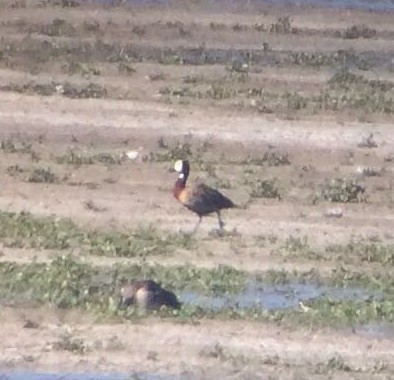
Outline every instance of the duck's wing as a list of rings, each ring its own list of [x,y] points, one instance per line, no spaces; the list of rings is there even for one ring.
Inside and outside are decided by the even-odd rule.
[[[234,207],[234,203],[230,199],[226,197],[218,191],[207,185],[203,183],[199,183],[189,188],[185,189],[182,202],[185,206],[199,215],[204,215],[220,210],[220,209]]]

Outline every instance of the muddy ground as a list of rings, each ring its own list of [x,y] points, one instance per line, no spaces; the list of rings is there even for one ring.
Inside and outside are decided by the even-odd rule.
[[[327,247],[355,243],[393,244],[393,164],[394,132],[392,127],[394,107],[393,14],[313,8],[270,6],[228,12],[206,9],[203,4],[153,7],[83,5],[61,7],[54,2],[4,1],[0,5],[0,168],[2,175],[0,203],[1,211],[27,211],[38,217],[48,215],[70,219],[83,228],[103,230],[114,228],[124,231],[151,226],[167,233],[186,233],[192,230],[198,218],[177,203],[170,192],[177,175],[171,171],[174,159],[188,157],[191,161],[191,183],[199,178],[216,187],[242,207],[223,213],[227,233],[223,237],[216,234],[217,219],[205,217],[195,237],[197,244],[169,255],[147,256],[148,263],[216,267],[219,263],[252,273],[270,270],[301,271],[317,270],[328,277],[338,267],[370,274],[392,274],[392,263],[332,253]],[[1,306],[0,371],[23,369],[38,371],[146,372],[201,378],[315,379],[319,378],[386,379],[394,377],[394,346],[392,334],[368,334],[362,326],[320,327],[302,324],[283,326],[274,322],[203,319],[189,323],[152,316],[134,321],[107,320],[80,310],[60,310],[50,305],[17,307]],[[10,247],[2,241],[1,260],[19,262],[50,261],[64,251]],[[55,348],[66,333],[79,338],[87,348],[82,354]],[[84,261],[101,265],[138,260],[83,255]],[[124,154],[136,150],[139,156],[132,161]],[[34,328],[24,328],[27,319],[39,324]],[[331,181],[337,178],[343,186],[333,189]],[[343,217],[327,217],[333,210]],[[81,255],[77,247],[67,254]]]

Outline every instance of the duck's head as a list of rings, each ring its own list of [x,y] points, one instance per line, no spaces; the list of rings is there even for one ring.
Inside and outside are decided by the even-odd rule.
[[[179,173],[179,178],[182,179],[186,180],[189,174],[190,167],[189,165],[189,161],[187,160],[177,160],[174,165],[174,170]]]
[[[120,298],[118,307],[121,308],[126,308],[131,305],[135,303],[135,296],[136,290],[132,283],[128,283],[130,284],[126,284],[121,288],[120,293]]]

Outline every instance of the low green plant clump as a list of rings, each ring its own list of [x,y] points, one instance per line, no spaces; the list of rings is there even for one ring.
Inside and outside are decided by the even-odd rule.
[[[369,27],[369,26],[361,24],[362,25],[353,25],[345,30],[342,34],[343,38],[348,39],[356,39],[360,38],[369,39],[374,37],[377,35],[377,31],[374,29]]]
[[[365,191],[365,187],[359,184],[356,180],[346,179],[337,178],[326,182],[321,186],[320,192],[316,194],[315,202],[320,199],[325,200],[331,202],[340,202],[347,203],[358,202],[362,202],[366,200]]]
[[[83,87],[77,87],[70,83],[67,82],[62,85],[62,89],[60,92],[65,96],[69,98],[76,99],[100,98],[107,98],[107,89],[101,85],[96,83],[90,83]]]
[[[393,90],[394,84],[388,81],[380,80],[371,80],[367,79],[362,76],[351,73],[345,65],[328,81],[329,90],[321,94],[320,98],[316,99],[320,105],[326,109],[330,109],[335,111],[346,108],[360,109],[366,112],[385,113],[394,113],[394,101]]]
[[[190,159],[194,156],[191,143],[188,141],[175,141],[171,143],[167,143],[161,136],[158,141],[158,146],[159,150],[156,152],[152,152],[148,155],[142,158],[144,161],[153,162],[169,162],[180,159]]]
[[[349,65],[354,66],[362,70],[367,70],[369,67],[369,63],[353,50],[349,49],[350,50],[339,50],[335,52],[330,53],[306,52],[291,52],[289,56],[288,61],[293,64],[297,65],[313,67],[319,67],[326,66],[337,67],[340,65]]]
[[[39,32],[44,35],[52,37],[59,37],[67,35],[73,35],[75,31],[75,29],[70,23],[63,19],[55,18],[51,24],[41,26]]]
[[[57,163],[62,164],[68,164],[78,166],[85,165],[89,165],[99,163],[109,165],[118,165],[122,163],[121,157],[108,153],[99,153],[91,155],[78,152],[74,150],[70,149],[65,154],[58,156],[54,157]]]
[[[30,155],[32,161],[36,161],[34,162],[40,161],[41,158],[39,153],[35,151],[30,143],[22,142],[15,141],[11,139],[5,139],[7,140],[2,140],[0,143],[0,150],[5,153],[20,154],[25,154]]]
[[[69,351],[76,354],[83,354],[87,352],[89,348],[85,345],[84,341],[80,338],[75,337],[71,332],[65,332],[60,336],[59,340],[58,340],[53,343],[53,347],[55,350],[62,351]]]
[[[318,252],[310,246],[308,240],[306,236],[300,237],[292,236],[292,235],[286,238],[280,250],[283,256],[288,257],[298,257],[305,258],[313,260],[324,260],[324,257]]]
[[[326,247],[326,252],[331,254],[333,253],[340,256],[340,258],[346,262],[352,260],[357,260],[370,263],[377,262],[386,265],[394,265],[394,245],[390,244],[371,243],[357,242],[350,242],[346,245],[336,244],[332,244]]]
[[[367,273],[364,271],[347,270],[342,266],[333,270],[331,276],[328,280],[328,283],[333,286],[344,288],[355,287],[366,289],[382,294],[394,294],[394,278],[392,275],[391,271],[382,271],[374,273]]]
[[[245,184],[251,187],[250,197],[254,198],[265,198],[276,199],[280,200],[282,197],[279,190],[277,186],[277,179],[267,179],[265,180],[259,180],[253,181],[248,179]]]
[[[30,81],[27,83],[22,84],[16,83],[9,83],[5,85],[0,86],[2,91],[7,91],[20,93],[25,94],[37,94],[43,96],[51,96],[57,92],[55,83],[35,83],[34,81]]]
[[[96,68],[90,64],[87,64],[75,61],[71,61],[71,62],[68,66],[67,70],[69,75],[79,74],[80,75],[85,77],[89,77],[93,75],[97,76],[101,74],[100,70]]]
[[[38,183],[55,183],[59,181],[59,180],[55,173],[52,172],[51,168],[34,168],[29,174],[27,178],[27,182]]]
[[[60,180],[56,174],[52,170],[50,167],[46,168],[41,167],[31,168],[25,168],[18,165],[12,165],[7,168],[7,173],[12,177],[21,179],[23,181],[33,183],[48,183],[52,184],[54,183],[58,183]]]
[[[345,291],[352,288],[362,290],[366,292],[365,294],[380,296],[394,294],[394,279],[391,273],[386,271],[378,271],[375,273],[364,273],[366,271],[345,269],[342,265],[337,268],[334,268],[329,275],[322,275],[316,268],[306,271],[269,270],[255,275],[255,279],[258,283],[275,285],[294,284],[308,284],[318,286],[326,286],[334,288],[341,289]]]
[[[32,151],[32,145],[24,142],[17,142],[11,139],[5,139],[7,140],[2,140],[0,143],[0,150],[1,150],[6,153],[31,153]]]
[[[291,165],[290,157],[288,153],[280,153],[273,151],[266,151],[262,156],[252,157],[248,157],[244,160],[240,161],[235,161],[234,163],[245,165],[257,165],[261,166],[266,164],[267,166],[271,167],[286,166]]]
[[[358,324],[364,324],[375,321],[394,323],[394,300],[374,300],[358,301],[348,300],[334,301],[328,298],[320,298],[310,303],[299,310],[288,313],[278,313],[277,315],[283,322],[300,323],[304,325],[325,326],[334,326]]]
[[[36,94],[44,96],[51,96],[57,93],[61,94],[66,97],[76,99],[99,98],[103,98],[107,97],[107,92],[106,88],[96,83],[90,83],[82,87],[66,82],[62,84],[58,83],[36,83],[33,81],[29,81],[28,83],[20,84],[11,83],[0,87],[1,91],[8,91],[21,93]]]

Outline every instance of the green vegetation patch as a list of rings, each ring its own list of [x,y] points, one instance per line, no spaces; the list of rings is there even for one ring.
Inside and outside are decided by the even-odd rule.
[[[378,263],[386,267],[394,264],[394,245],[381,243],[360,241],[352,240],[346,244],[330,244],[323,248],[316,248],[310,245],[306,236],[297,236],[289,235],[274,252],[285,257],[308,259],[312,260],[333,261],[344,264]]]
[[[115,309],[116,301],[119,297],[119,289],[121,284],[132,279],[146,279],[151,278],[161,283],[164,287],[174,290],[188,289],[207,294],[219,294],[239,292],[246,286],[246,276],[243,272],[224,266],[211,269],[198,268],[188,265],[184,266],[168,267],[159,265],[151,266],[144,264],[139,264],[108,267],[94,267],[76,260],[71,256],[67,255],[59,257],[48,263],[41,263],[19,264],[6,262],[0,263],[0,295],[5,298],[11,298],[17,300],[34,300],[51,303],[63,308],[76,307],[106,311]]]
[[[348,50],[339,50],[335,52],[330,53],[310,52],[291,52],[288,59],[289,63],[297,65],[313,67],[323,67],[321,66],[337,67],[344,64],[354,66],[362,70],[368,70],[370,65],[366,59],[362,58],[360,54],[356,53],[354,50],[350,49]]]
[[[347,269],[343,267],[339,267],[332,270],[330,275],[323,275],[316,269],[312,269],[308,271],[301,271],[271,270],[261,273],[256,274],[255,278],[257,282],[264,284],[280,285],[287,284],[309,284],[319,286],[326,286],[334,288],[341,289],[345,291],[351,288],[365,290],[367,294],[375,294],[381,296],[390,295],[394,294],[394,277],[390,271],[379,270],[374,273],[366,273],[362,271],[358,271]]]
[[[250,195],[253,198],[266,198],[282,200],[282,196],[277,185],[277,181],[274,177],[273,179],[255,180],[247,179],[244,184],[251,188]]]
[[[59,181],[59,180],[55,173],[52,172],[51,168],[45,168],[39,167],[34,169],[29,173],[29,174],[27,178],[27,182],[38,183],[55,183]]]
[[[374,273],[366,273],[363,271],[354,271],[348,270],[342,267],[340,267],[332,271],[331,277],[327,280],[330,285],[343,288],[354,287],[359,287],[365,289],[367,289],[391,296],[394,294],[394,277],[392,271],[381,270]]]
[[[266,165],[270,167],[285,166],[291,165],[291,161],[288,152],[282,153],[271,151],[267,151],[261,156],[248,156],[245,160],[237,161],[230,161],[235,164],[248,165],[256,165],[261,166]]]
[[[360,184],[355,180],[344,178],[336,178],[338,179],[326,180],[324,184],[320,186],[320,191],[316,195],[315,201],[320,199],[325,200],[331,202],[340,202],[347,203],[362,202],[366,200],[365,190],[364,186]]]
[[[394,113],[394,101],[393,90],[394,84],[390,82],[382,80],[369,80],[360,75],[352,74],[346,67],[341,69],[328,81],[329,91],[321,95],[320,104],[327,109],[336,110],[346,108],[351,108],[363,110],[366,112],[389,113]]]
[[[214,296],[237,294],[244,291],[251,278],[244,272],[225,266],[219,266],[213,269],[199,268],[189,265],[168,267],[160,265],[149,265],[144,262],[131,265],[114,265],[110,267],[96,267],[78,260],[66,254],[48,263],[39,263],[19,264],[7,262],[0,263],[0,298],[18,301],[33,300],[44,303],[49,303],[64,308],[72,308],[76,307],[109,315],[116,315],[126,318],[139,317],[138,311],[132,308],[126,310],[118,308],[119,290],[124,282],[134,279],[153,279],[178,295],[182,291],[191,291]],[[161,310],[155,313],[161,317],[176,317],[189,323],[198,318],[233,319],[249,319],[293,325],[330,326],[384,321],[394,324],[394,299],[389,291],[380,297],[364,296],[357,299],[334,300],[326,295],[304,303],[300,302],[299,307],[273,310],[268,310],[258,306],[248,307],[241,307],[237,304],[220,308],[203,308],[197,304],[184,304],[180,310]],[[280,284],[295,280],[300,281],[314,282],[322,280],[315,271],[304,273],[293,273],[269,271],[269,273],[256,275],[254,279],[267,283]],[[331,281],[338,281],[338,285],[345,288],[362,279],[347,271],[341,271],[333,274]]]
[[[7,140],[2,140],[0,143],[0,150],[6,153],[31,153],[32,151],[32,145],[24,142],[15,142],[14,140],[10,139],[5,139]]]
[[[90,254],[127,257],[144,256],[154,254],[168,254],[180,248],[190,248],[193,241],[189,235],[181,234],[164,234],[153,228],[149,227],[124,232],[115,230],[107,231],[91,231],[82,229],[69,220],[50,217],[38,217],[26,212],[19,213],[5,212],[0,212],[0,240],[6,247],[29,248],[52,249],[63,250],[77,247]]]
[[[194,156],[192,146],[189,141],[179,141],[177,140],[170,143],[166,141],[163,137],[160,137],[158,141],[158,151],[152,152],[148,155],[144,156],[143,160],[150,162],[169,162],[180,159],[190,159]]]
[[[51,184],[58,183],[61,181],[56,174],[52,170],[50,167],[46,168],[41,167],[29,168],[25,168],[18,165],[12,165],[7,168],[7,172],[11,177],[18,178],[24,182],[37,183],[44,183]]]
[[[337,258],[341,258],[344,262],[348,262],[353,259],[357,259],[360,261],[371,263],[376,262],[386,265],[394,265],[394,245],[390,244],[371,243],[357,242],[350,242],[346,245],[336,244],[332,244],[325,248],[327,253],[335,254]]]
[[[374,321],[394,323],[394,300],[372,300],[360,301],[348,300],[334,301],[329,298],[320,298],[313,302],[301,306],[299,310],[295,310],[288,312],[276,312],[276,318],[286,323],[291,323],[318,326],[335,326],[357,324],[365,324]]]
[[[51,96],[57,93],[73,99],[102,98],[107,97],[107,89],[104,87],[96,83],[90,83],[81,87],[82,86],[77,86],[68,82],[62,84],[50,83],[36,83],[32,80],[24,84],[18,84],[12,83],[0,86],[0,90],[27,94],[36,94],[44,96]]]
[[[202,309],[201,307],[193,305],[186,305],[177,314],[182,317],[195,318],[236,319],[243,319],[277,323],[282,325],[293,326],[325,327],[327,326],[334,327],[365,324],[373,322],[394,324],[394,302],[391,300],[371,301],[367,302],[363,301],[334,301],[327,298],[320,298],[315,301],[307,304],[309,305],[300,304],[299,308],[295,309],[267,310],[259,307],[245,308],[229,307],[225,309]]]
[[[291,235],[284,240],[283,244],[279,248],[278,253],[282,254],[284,257],[301,258],[306,258],[310,260],[322,260],[327,259],[317,250],[310,246],[307,236],[299,237]]]
[[[13,298],[17,300],[29,299],[45,302],[49,302],[63,308],[80,306],[84,305],[86,307],[93,303],[100,303],[103,295],[104,287],[100,290],[93,285],[93,276],[98,273],[88,266],[68,258],[58,258],[48,264],[42,263],[37,263],[20,265],[13,263],[1,263],[0,268],[1,278],[0,283],[2,296],[8,298]]]
[[[85,154],[81,152],[78,152],[70,148],[65,154],[58,156],[54,157],[57,163],[62,164],[68,164],[77,166],[86,165],[90,165],[98,163],[108,165],[119,165],[122,163],[122,159],[120,155],[116,155],[109,153]]]

